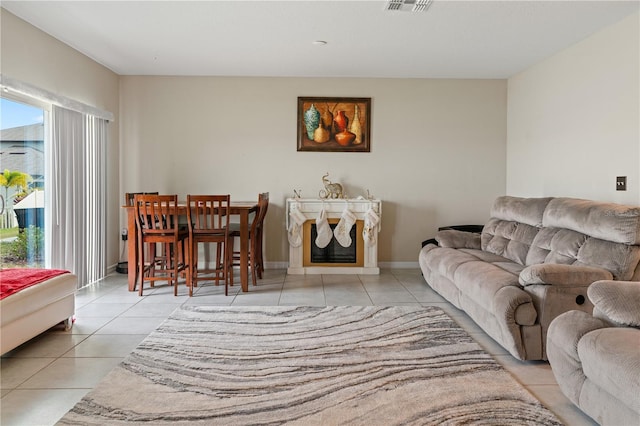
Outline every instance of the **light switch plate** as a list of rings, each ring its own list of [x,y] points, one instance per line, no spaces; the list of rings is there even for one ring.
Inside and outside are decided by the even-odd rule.
[[[616,190],[619,191],[626,191],[627,189],[627,177],[625,176],[618,176],[616,179]]]

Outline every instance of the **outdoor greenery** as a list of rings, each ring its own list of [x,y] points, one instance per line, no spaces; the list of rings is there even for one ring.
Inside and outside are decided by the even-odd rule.
[[[22,189],[24,191],[28,188],[28,184],[33,180],[29,174],[18,171],[11,171],[6,168],[0,176],[0,186],[3,186],[5,189],[5,200],[8,200],[8,190],[13,187]]]
[[[4,195],[0,206],[4,211],[3,227],[11,226],[12,208],[13,204],[9,204],[9,197],[8,192],[10,188],[16,188],[21,190],[19,194],[23,198],[28,188],[30,183],[33,179],[29,174],[18,171],[11,171],[6,168],[0,176],[0,186],[4,187]]]
[[[2,268],[21,267],[44,267],[44,232],[38,227],[30,226],[19,233],[13,241],[5,241],[0,244],[0,258]]]
[[[4,239],[8,238],[17,237],[18,235],[19,229],[18,227],[15,227],[11,228],[6,228],[0,229],[0,239]]]

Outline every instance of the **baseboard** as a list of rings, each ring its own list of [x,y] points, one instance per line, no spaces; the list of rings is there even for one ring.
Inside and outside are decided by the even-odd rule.
[[[419,268],[419,263],[417,262],[378,262],[378,266],[381,268],[390,269],[412,269]]]
[[[412,269],[419,268],[419,262],[378,262],[378,266],[381,268],[390,269]],[[274,262],[265,262],[265,269],[287,269],[289,266],[288,262],[284,261],[280,262]]]
[[[414,269],[419,267],[419,262],[379,262],[378,265],[380,268],[391,269]],[[274,261],[270,262],[265,262],[265,269],[287,269],[290,264],[286,261]],[[116,271],[117,264],[113,264],[107,268],[107,275],[115,273]]]
[[[286,261],[277,262],[273,261],[274,262],[265,262],[265,269],[287,269],[289,265],[290,264]]]

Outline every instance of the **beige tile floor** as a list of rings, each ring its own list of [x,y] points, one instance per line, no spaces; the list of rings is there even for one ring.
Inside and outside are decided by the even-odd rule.
[[[325,275],[303,276],[287,275],[285,270],[268,270],[261,281],[247,293],[239,293],[236,285],[225,298],[223,288],[205,284],[199,287],[192,298],[186,297],[184,286],[179,297],[174,297],[170,288],[161,285],[147,291],[143,297],[127,291],[126,275],[114,274],[91,286],[78,291],[76,298],[76,322],[71,331],[54,328],[1,357],[1,377],[0,424],[4,426],[17,425],[29,426],[54,424],[88,392],[178,306],[191,304],[206,305],[428,305],[440,306],[465,329],[523,385],[567,425],[595,425],[590,419],[568,401],[559,390],[548,362],[521,362],[512,357],[489,337],[463,313],[450,305],[427,286],[418,269],[383,270],[379,276],[348,275]]]

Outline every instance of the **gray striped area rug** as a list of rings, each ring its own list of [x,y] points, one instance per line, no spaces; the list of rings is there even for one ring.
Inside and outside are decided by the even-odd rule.
[[[444,425],[471,424],[511,425],[560,425],[558,419],[514,380],[511,376],[441,309],[433,307],[372,306],[298,307],[236,307],[195,306],[179,308],[71,410],[58,423],[63,425],[162,424],[253,425]]]

